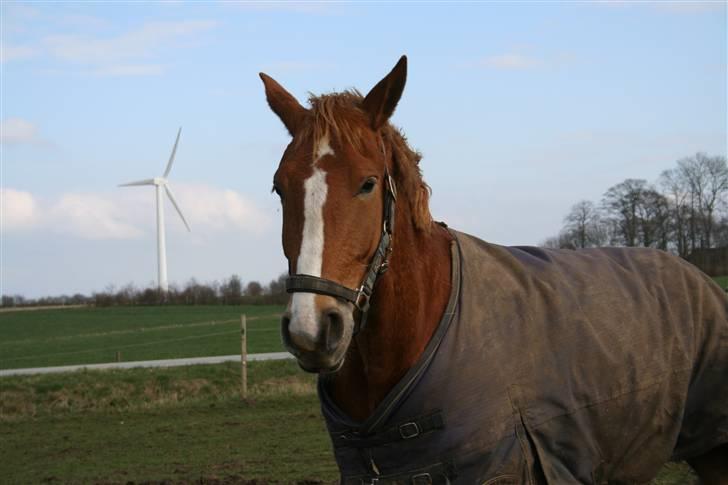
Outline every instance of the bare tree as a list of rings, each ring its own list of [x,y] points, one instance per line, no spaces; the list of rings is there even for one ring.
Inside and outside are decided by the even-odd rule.
[[[623,182],[612,187],[605,193],[603,200],[603,206],[612,231],[612,243],[621,244],[628,246],[656,247],[664,250],[668,249],[670,236],[670,215],[668,199],[642,179],[628,179]]]
[[[3,295],[2,296],[2,306],[5,307],[13,307],[19,304],[17,300],[17,296]]]
[[[277,279],[271,280],[268,286],[268,294],[272,296],[278,296],[286,294],[285,282],[288,276],[286,273],[282,273]]]
[[[229,280],[220,286],[220,291],[223,299],[223,303],[226,304],[236,305],[241,304],[242,290],[242,283],[238,275],[232,275]]]
[[[689,230],[691,214],[690,199],[690,189],[687,182],[678,169],[672,169],[663,171],[660,177],[659,182],[668,203],[670,239],[674,245],[674,248],[681,257],[685,258],[691,251]]]
[[[214,282],[210,284],[201,284],[196,281],[197,280],[193,278],[187,282],[184,289],[180,294],[179,298],[181,302],[189,305],[208,304],[215,304],[219,302],[218,296],[219,288],[218,283]]]
[[[728,247],[728,215],[723,215],[716,223],[714,231],[714,242],[716,247]]]
[[[643,194],[647,187],[646,181],[641,179],[626,179],[626,180],[608,189],[603,198],[603,207],[608,218],[614,227],[616,239],[613,243],[619,243],[630,247],[638,245],[640,228],[639,213],[643,198]]]
[[[594,247],[603,245],[606,241],[606,230],[599,210],[592,201],[582,200],[574,205],[564,220],[565,226],[560,237],[563,239],[566,238],[570,244],[578,248]]]
[[[546,239],[539,244],[540,247],[555,249],[576,249],[576,247],[573,243],[571,235],[568,234],[563,231],[556,236],[550,237]]]
[[[720,205],[725,204],[725,198],[728,192],[728,168],[725,157],[718,156],[710,157],[703,153],[697,153],[696,155],[682,159],[678,161],[678,171],[689,189],[690,214],[689,233],[692,249],[697,247],[708,248],[713,246],[713,231],[715,223],[716,211]]]
[[[653,188],[646,188],[641,195],[641,199],[638,209],[638,216],[641,241],[641,245],[645,247],[656,247],[663,250],[668,250],[669,228],[670,217],[667,199],[663,195]]]
[[[245,293],[247,296],[251,296],[255,297],[260,296],[263,292],[263,287],[258,281],[252,281],[247,284]]]

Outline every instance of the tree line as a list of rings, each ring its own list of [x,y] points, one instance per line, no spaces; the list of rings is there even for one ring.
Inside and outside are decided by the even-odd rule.
[[[257,281],[251,281],[244,285],[239,276],[235,275],[221,282],[200,283],[194,277],[182,286],[170,285],[168,293],[163,294],[154,284],[142,289],[130,283],[117,289],[111,285],[103,291],[87,295],[80,294],[52,296],[35,299],[27,299],[20,295],[2,295],[2,307],[69,305],[121,306],[171,304],[180,305],[235,305],[258,304],[286,304],[288,297],[285,290],[286,273],[264,285]]]
[[[703,153],[698,153],[693,156],[680,159],[673,168],[663,171],[655,183],[649,183],[643,179],[627,179],[609,188],[598,202],[583,200],[573,205],[563,221],[563,226],[558,234],[545,240],[541,246],[556,248],[581,248],[605,246],[651,247],[673,252],[686,259],[694,250],[728,246],[728,166],[724,156],[709,156]]]

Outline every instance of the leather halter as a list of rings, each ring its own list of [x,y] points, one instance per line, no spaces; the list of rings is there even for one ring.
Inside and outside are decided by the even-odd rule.
[[[377,278],[387,270],[389,265],[389,256],[392,251],[393,231],[395,219],[396,186],[385,165],[384,181],[386,186],[384,202],[384,210],[382,231],[378,246],[371,260],[366,273],[358,289],[352,289],[331,280],[307,274],[298,274],[290,275],[286,280],[285,284],[287,293],[302,292],[315,293],[335,297],[352,303],[360,312],[361,316],[354,329],[355,335],[365,327],[371,298]]]

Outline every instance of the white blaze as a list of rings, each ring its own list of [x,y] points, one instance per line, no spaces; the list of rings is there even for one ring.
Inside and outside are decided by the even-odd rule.
[[[305,198],[304,203],[304,220],[302,240],[297,265],[297,272],[321,277],[324,236],[323,206],[326,200],[327,193],[326,172],[318,168],[314,168],[314,172],[304,183]]]
[[[335,154],[329,144],[327,137],[322,137],[314,153],[313,174],[304,181],[304,219],[302,239],[296,270],[296,274],[304,274],[321,277],[324,245],[324,231],[323,208],[326,200],[328,189],[326,182],[326,172],[315,165],[323,156]],[[291,302],[291,312],[292,316],[289,330],[291,334],[299,336],[310,342],[315,341],[318,331],[318,317],[315,306],[315,294],[298,292],[293,294]]]

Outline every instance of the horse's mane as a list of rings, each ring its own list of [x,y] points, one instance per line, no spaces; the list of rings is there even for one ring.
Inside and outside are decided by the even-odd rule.
[[[333,134],[342,143],[347,143],[359,150],[363,151],[363,133],[369,123],[369,118],[360,107],[363,97],[356,89],[309,97],[311,122],[305,123],[301,132],[295,137],[300,141],[313,137],[315,147],[323,137]],[[394,164],[393,173],[398,192],[398,200],[407,202],[410,206],[415,228],[424,231],[429,231],[432,221],[429,206],[430,187],[424,182],[419,164],[422,155],[410,147],[405,137],[399,129],[388,122],[380,130],[383,136],[384,142],[388,144],[392,152]]]

